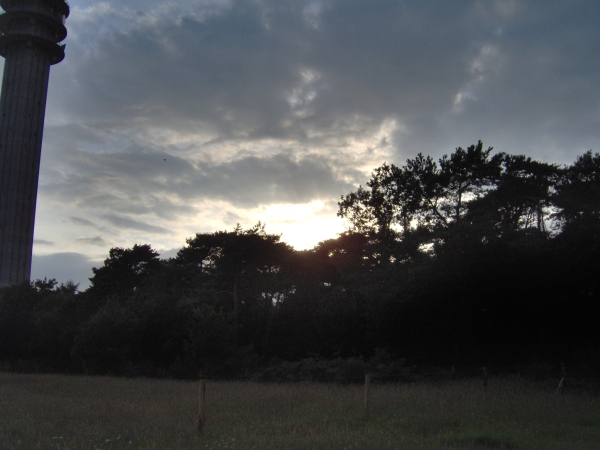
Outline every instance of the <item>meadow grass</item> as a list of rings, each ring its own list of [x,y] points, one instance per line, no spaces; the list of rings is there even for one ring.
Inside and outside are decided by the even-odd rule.
[[[251,449],[425,449],[500,449],[591,450],[600,448],[600,401],[597,395],[571,394],[560,396],[533,383],[518,379],[491,378],[485,399],[480,380],[465,380],[446,383],[423,383],[408,385],[372,385],[370,417],[364,418],[364,387],[318,384],[263,384],[248,382],[207,382],[207,422],[203,433],[199,436],[197,424],[199,386],[197,382],[46,375],[0,374],[0,448],[5,449]]]

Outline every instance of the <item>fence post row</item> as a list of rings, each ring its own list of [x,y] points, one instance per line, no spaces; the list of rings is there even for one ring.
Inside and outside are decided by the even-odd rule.
[[[199,393],[199,403],[198,426],[199,433],[202,433],[206,423],[206,380],[200,380]],[[371,407],[371,373],[365,373],[365,380],[364,407],[365,418],[369,418]],[[566,385],[567,370],[566,369],[565,363],[561,363],[562,376],[559,382],[557,391],[561,396]],[[489,375],[488,368],[484,366],[481,368],[482,374],[483,394],[484,400],[486,397]],[[457,372],[456,368],[452,365],[451,372],[453,377]],[[517,373],[517,378],[520,378],[520,372]]]

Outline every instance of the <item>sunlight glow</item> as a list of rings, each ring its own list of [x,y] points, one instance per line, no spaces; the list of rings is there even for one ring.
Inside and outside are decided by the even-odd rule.
[[[332,205],[319,200],[315,200],[304,204],[280,204],[268,205],[256,212],[257,220],[261,220],[268,225],[266,229],[268,233],[282,234],[281,240],[292,246],[297,250],[310,249],[317,245],[320,241],[336,238],[338,233],[343,232],[343,224],[341,219],[337,218]]]

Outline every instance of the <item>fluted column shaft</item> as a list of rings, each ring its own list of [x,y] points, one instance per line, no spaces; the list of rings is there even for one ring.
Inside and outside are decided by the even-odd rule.
[[[7,286],[29,280],[30,275],[37,192],[43,128],[51,58],[49,53],[28,42],[23,42],[10,48],[6,55],[0,104],[0,286]]]
[[[35,216],[43,130],[50,66],[64,60],[64,46],[59,43],[68,35],[64,24],[70,10],[67,0],[0,0],[0,7],[6,12],[0,15],[0,56],[6,58],[0,100],[0,287],[8,286],[29,281],[31,269]]]

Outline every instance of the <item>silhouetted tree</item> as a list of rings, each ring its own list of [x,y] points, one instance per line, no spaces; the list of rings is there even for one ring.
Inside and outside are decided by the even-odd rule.
[[[147,277],[160,269],[161,263],[158,253],[147,244],[141,245],[135,244],[131,249],[115,248],[110,249],[108,258],[104,261],[104,266],[91,268],[94,275],[90,280],[91,284],[87,291],[90,296],[97,298],[103,298],[110,296],[125,298],[131,296]]]
[[[238,339],[240,345],[252,344],[257,352],[265,353],[273,318],[289,289],[289,284],[286,280],[286,264],[293,249],[280,241],[280,236],[266,233],[264,225],[260,223],[244,231],[239,225],[231,232],[200,233],[186,241],[187,245],[178,252],[176,260],[178,264],[195,267],[198,272],[210,274],[212,294],[215,299],[226,299],[219,302],[222,306],[229,305],[226,309],[232,312],[239,326]]]

